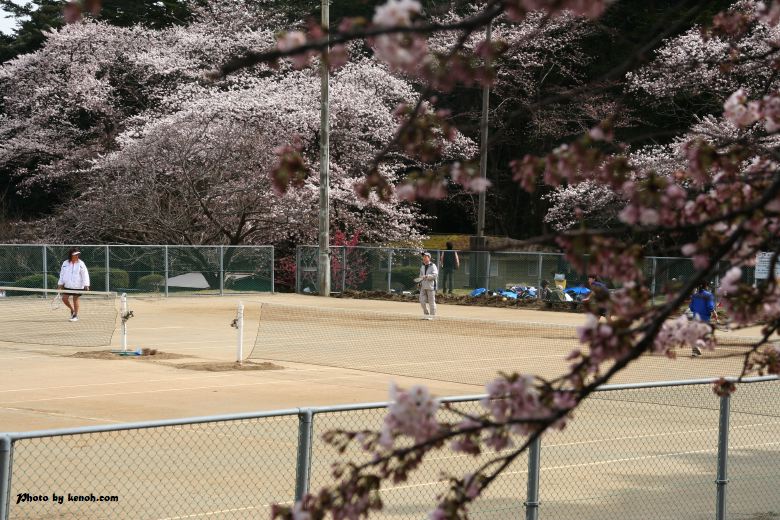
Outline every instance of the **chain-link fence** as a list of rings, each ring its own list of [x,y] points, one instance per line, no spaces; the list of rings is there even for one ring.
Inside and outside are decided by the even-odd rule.
[[[81,258],[88,267],[92,290],[123,292],[129,294],[158,294],[167,296],[172,293],[223,294],[229,292],[274,292],[274,250],[272,246],[178,246],[156,245],[133,246],[125,245],[80,245]],[[8,286],[46,289],[56,287],[61,266],[71,245],[26,245],[0,244],[0,286]]]
[[[770,519],[780,510],[780,379],[764,377],[741,382],[732,396],[716,397],[708,380],[603,387],[580,407],[566,430],[546,433],[526,454],[520,455],[470,507],[470,517],[480,519],[539,518],[570,519]],[[289,504],[309,490],[332,484],[331,465],[334,461],[367,461],[367,454],[355,448],[340,454],[321,439],[322,433],[335,429],[354,431],[381,429],[386,403],[286,410],[273,412],[0,435],[0,520],[55,518],[92,519],[121,518],[169,520],[188,518],[264,518],[273,503]],[[490,457],[490,453],[474,457],[445,449],[431,453],[405,483],[386,483],[382,493],[384,508],[376,518],[425,519],[450,477],[473,472]],[[465,413],[479,413],[481,396],[444,399],[451,407]],[[458,419],[452,410],[443,410],[440,419]]]
[[[565,287],[584,286],[587,281],[587,271],[578,271],[562,254],[539,252],[493,252],[430,250],[433,262],[439,267],[438,290],[466,294],[478,288],[496,290],[517,287],[539,287],[543,280],[565,282]],[[331,292],[358,291],[378,291],[392,293],[410,293],[416,289],[414,278],[418,276],[420,265],[420,250],[412,249],[353,246],[332,246],[331,251]],[[696,270],[691,259],[671,257],[646,257],[643,268],[646,282],[653,296],[663,295],[667,290],[686,281],[695,275]],[[318,291],[318,246],[298,246],[296,268],[296,292],[311,293]],[[744,282],[754,283],[754,268],[745,268]],[[583,261],[587,266],[587,256]]]

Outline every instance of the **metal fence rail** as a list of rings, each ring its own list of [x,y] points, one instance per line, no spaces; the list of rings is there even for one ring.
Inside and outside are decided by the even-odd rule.
[[[499,252],[457,251],[460,263],[460,268],[451,270],[449,275],[456,291],[470,291],[477,288],[502,289],[517,285],[540,287],[543,279],[553,283],[554,275],[563,275],[568,287],[583,285],[587,282],[587,273],[578,271],[568,262],[563,254],[536,252]],[[420,251],[415,249],[389,248],[354,246],[331,246],[331,292],[358,291],[376,291],[401,293],[415,289],[416,285],[413,280],[418,275],[420,263]],[[675,283],[684,282],[695,274],[696,270],[691,259],[674,257],[646,257],[644,267],[645,277],[653,297],[664,294],[666,288]],[[296,256],[296,293],[317,292],[318,246],[298,246]],[[448,270],[442,268],[443,250],[431,250],[432,259],[439,267],[438,290],[444,290]],[[745,281],[752,284],[754,280],[754,268],[744,268]]]
[[[710,379],[603,387],[579,408],[575,418],[563,432],[549,432],[509,468],[470,508],[470,517],[482,519],[539,518],[571,519],[718,518],[771,518],[780,508],[780,424],[780,379],[764,376],[744,381],[733,395],[720,398],[712,393]],[[289,503],[309,491],[332,482],[329,464],[343,456],[354,461],[364,460],[367,454],[353,450],[341,455],[321,441],[322,432],[332,429],[380,429],[386,403],[373,403],[56,430],[0,434],[0,520],[55,518],[132,518],[136,519],[267,518],[272,503]],[[460,475],[474,470],[485,458],[455,454],[445,450],[431,454],[407,482],[383,488],[384,509],[376,518],[424,518],[447,483],[445,475]],[[477,412],[482,395],[445,399],[464,411]]]
[[[274,246],[230,246],[114,245],[79,245],[82,258],[89,270],[93,290],[123,292],[130,295],[151,293],[168,296],[174,293],[222,294],[237,292],[274,292]],[[60,268],[70,246],[44,244],[38,245],[0,244],[0,285],[34,288],[50,288],[56,286]]]

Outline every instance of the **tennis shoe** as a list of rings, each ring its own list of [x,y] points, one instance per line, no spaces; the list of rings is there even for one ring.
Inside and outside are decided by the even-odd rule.
[[[702,353],[701,349],[697,346],[693,346],[692,349],[692,357],[697,357],[702,355]]]
[[[75,315],[74,315],[68,320],[71,322],[77,322],[79,320],[77,316]]]

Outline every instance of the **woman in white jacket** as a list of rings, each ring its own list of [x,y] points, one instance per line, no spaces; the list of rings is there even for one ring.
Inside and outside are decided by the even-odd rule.
[[[88,270],[84,262],[80,258],[80,251],[76,248],[71,248],[68,253],[68,258],[63,262],[58,283],[58,289],[84,290],[88,291],[90,287],[90,280]],[[65,305],[71,312],[71,317],[69,321],[74,322],[78,321],[79,303],[79,299],[80,295],[63,292],[62,296],[62,300]],[[73,299],[72,305],[69,299],[71,295]]]

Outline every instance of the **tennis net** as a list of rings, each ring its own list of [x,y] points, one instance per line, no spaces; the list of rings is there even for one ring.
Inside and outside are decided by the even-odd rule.
[[[481,385],[500,370],[528,371],[527,360],[555,359],[559,367],[562,357],[558,348],[563,344],[577,345],[575,326],[461,318],[439,317],[431,321],[421,320],[418,315],[262,303],[257,339],[249,358],[305,363],[476,385]]]
[[[311,364],[480,386],[501,372],[533,373],[545,377],[560,376],[569,364],[563,360],[572,349],[584,347],[577,340],[576,326],[569,325],[437,316],[433,321],[420,320],[419,315],[263,303],[256,340],[249,358]],[[662,355],[648,355],[618,378],[622,382],[738,375],[742,359],[737,357],[755,342],[757,338],[741,337],[735,332],[716,332],[719,345],[715,352],[705,352],[704,358],[671,360]],[[683,348],[678,355],[687,358],[691,351]]]
[[[14,343],[89,347],[110,345],[117,323],[119,300],[116,293],[109,292],[19,288],[15,287],[0,287],[0,341]],[[64,293],[74,296],[78,295],[79,299],[78,321],[72,322],[70,311],[61,299]]]

